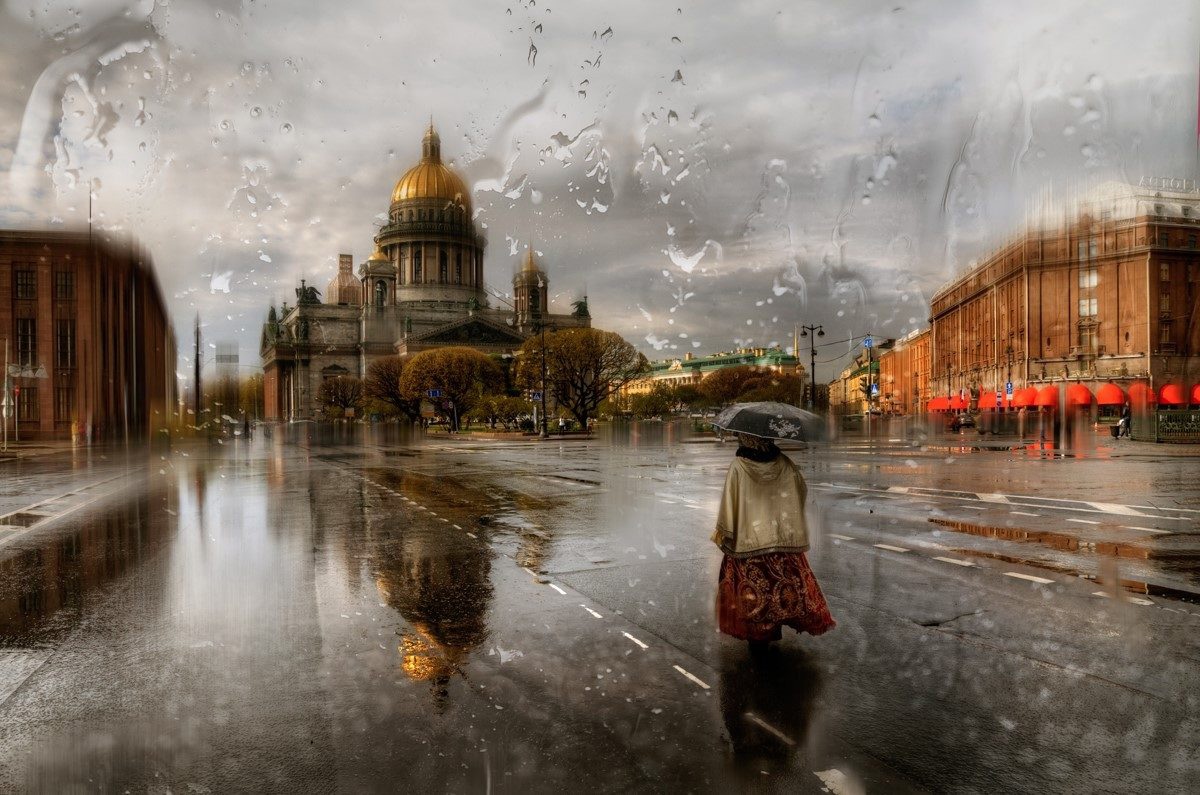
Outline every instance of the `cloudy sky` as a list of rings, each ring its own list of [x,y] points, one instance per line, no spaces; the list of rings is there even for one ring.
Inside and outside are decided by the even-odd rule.
[[[543,255],[559,309],[586,292],[596,324],[622,333],[653,358],[791,341],[795,324],[825,324],[817,377],[831,377],[861,333],[897,336],[924,324],[931,291],[1018,228],[1030,197],[1048,187],[1062,193],[1093,180],[1196,175],[1196,124],[1200,15],[1193,0],[1163,0],[1149,13],[1138,3],[1090,1],[824,2],[507,2],[400,3],[383,0],[90,0],[85,3],[0,0],[0,225],[35,226],[86,222],[90,183],[98,225],[132,232],[150,248],[182,338],[199,310],[209,339],[241,342],[243,361],[257,361],[258,330],[270,303],[290,299],[301,277],[324,288],[342,251],[364,260],[395,181],[418,157],[423,127],[432,115],[443,138],[443,154],[467,179],[489,242],[484,277],[503,294],[527,240]]]

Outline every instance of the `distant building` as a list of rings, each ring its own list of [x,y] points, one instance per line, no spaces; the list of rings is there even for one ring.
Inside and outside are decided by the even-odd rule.
[[[750,366],[765,370],[805,378],[805,369],[797,357],[777,347],[765,348],[746,348],[697,357],[688,352],[681,358],[670,358],[652,362],[649,374],[625,385],[621,391],[626,396],[649,393],[656,384],[679,385],[685,384],[698,385],[706,375],[719,370],[740,366]]]
[[[167,310],[148,253],[133,243],[84,232],[0,230],[0,347],[7,341],[15,415],[8,420],[10,442],[17,431],[22,439],[108,439],[137,438],[170,425],[176,409],[176,343]]]
[[[828,404],[831,412],[840,415],[866,414],[869,408],[881,411],[885,410],[882,399],[881,370],[881,358],[886,357],[896,343],[895,339],[877,339],[870,349],[860,347],[853,360],[828,385]],[[871,387],[875,388],[872,395]]]
[[[493,308],[483,276],[485,237],[475,226],[468,187],[441,159],[440,138],[431,124],[422,140],[422,159],[399,179],[392,193],[387,222],[376,234],[373,254],[355,270],[351,255],[340,254],[338,270],[326,288],[324,299],[316,288],[301,282],[295,306],[270,309],[259,343],[264,372],[265,417],[269,419],[308,419],[320,414],[315,399],[324,380],[343,375],[362,377],[373,360],[390,355],[406,356],[445,346],[466,346],[495,356],[513,352],[536,330],[591,326],[586,298],[575,302],[571,314],[551,313],[548,274],[529,249],[513,279],[513,305]]]
[[[914,331],[896,341],[891,348],[882,352],[879,358],[879,385],[878,406],[885,414],[912,415],[924,412],[931,397],[930,386],[930,347],[931,337],[929,328]]]
[[[1200,401],[1191,393],[1200,367],[1200,192],[1190,180],[1157,180],[1137,186],[1108,183],[1053,217],[1032,222],[1027,230],[936,293],[931,300],[931,389],[935,408],[948,401],[971,408],[996,408],[995,392],[1002,392],[1002,409],[1023,405],[1020,389],[1067,381],[1079,384],[1071,400],[1085,401],[1109,384],[1104,400],[1120,400],[1132,387],[1155,392],[1160,406]],[[1016,401],[1008,400],[1008,383],[1012,383]]]

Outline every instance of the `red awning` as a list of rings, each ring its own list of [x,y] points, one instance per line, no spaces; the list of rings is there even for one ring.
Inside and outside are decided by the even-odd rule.
[[[1097,404],[1102,406],[1123,405],[1126,401],[1126,396],[1119,386],[1112,383],[1106,383],[1097,390],[1096,397]]]
[[[1143,406],[1147,404],[1152,404],[1157,402],[1156,396],[1153,390],[1146,384],[1138,381],[1130,386],[1128,392],[1130,403],[1136,406]]]
[[[1191,397],[1191,404],[1200,404],[1200,384],[1195,384],[1192,390]]]
[[[1028,387],[1015,391],[1012,404],[1017,407],[1022,407],[1034,405],[1036,401],[1037,393],[1037,389],[1033,387]]]
[[[1182,385],[1172,383],[1164,385],[1161,389],[1158,396],[1158,400],[1160,404],[1173,405],[1181,405],[1187,402]]]
[[[1090,406],[1092,402],[1093,398],[1092,394],[1086,386],[1076,383],[1068,386],[1066,392],[1066,401],[1068,406]]]
[[[948,410],[949,406],[949,399],[945,397],[938,397],[930,400],[927,407],[931,411],[939,411]]]
[[[1034,405],[1041,407],[1058,407],[1059,403],[1058,394],[1058,386],[1054,385],[1047,385],[1038,390]]]
[[[955,396],[950,398],[949,403],[949,408],[952,410],[966,410],[968,407],[968,401],[960,396]]]

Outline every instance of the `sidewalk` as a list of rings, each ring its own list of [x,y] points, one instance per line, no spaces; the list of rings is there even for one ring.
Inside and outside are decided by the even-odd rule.
[[[84,445],[75,446],[71,441],[58,440],[25,442],[17,443],[10,440],[7,451],[0,451],[0,463],[7,461],[30,458],[64,452],[74,449],[86,449]]]

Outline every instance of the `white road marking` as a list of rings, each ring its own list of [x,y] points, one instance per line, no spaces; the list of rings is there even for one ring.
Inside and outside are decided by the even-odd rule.
[[[1141,512],[1128,506],[1117,504],[1098,502],[1087,502],[1087,504],[1103,512],[1132,516],[1146,516]]]
[[[438,519],[444,523],[449,523],[449,520],[445,518],[441,517]]]
[[[1098,525],[1101,523],[1098,521],[1088,520],[1073,518],[1069,518],[1065,521],[1084,524],[1093,525]]]
[[[601,614],[589,607],[585,605],[581,604],[580,606],[588,612],[594,617],[598,619],[604,618]]]
[[[981,501],[997,503],[1008,503],[1008,497],[1005,495],[997,493],[977,493],[977,496]]]
[[[1054,582],[1054,580],[1048,579],[1026,574],[1015,572],[1005,572],[1004,576],[1012,577],[1021,579],[1040,584],[1049,584]]]
[[[452,524],[452,528],[453,527],[456,529],[461,530],[464,529],[460,526],[456,524]]]
[[[477,536],[474,534],[470,532],[467,532],[467,535],[474,539],[477,539]]]
[[[975,565],[970,561],[954,558],[937,556],[933,559],[964,567],[972,567]]]
[[[537,574],[527,567],[522,566],[521,568],[531,576],[536,577],[537,577]]]
[[[890,492],[902,494],[907,494],[909,490],[908,487],[891,486],[886,489]]]
[[[838,534],[829,534],[829,537],[832,538],[844,541],[851,541],[856,540],[852,537]]]
[[[1091,595],[1106,598],[1110,598],[1111,596],[1110,594],[1104,591],[1097,591],[1092,593]]]
[[[814,771],[814,775],[818,777],[832,795],[862,795],[864,790],[850,781],[840,770],[833,768],[822,771]]]
[[[709,685],[677,664],[673,666],[678,672],[697,685],[706,690],[710,689]]]
[[[1011,514],[1016,515],[1026,516],[1033,517],[1038,517],[1041,515],[1034,513],[1019,511],[1010,511]]]
[[[554,583],[549,583],[550,587],[561,595],[566,595],[566,591]]]
[[[1155,528],[1136,526],[1124,526],[1124,529],[1128,529],[1138,531],[1142,531],[1163,534],[1169,534],[1173,531],[1164,530]]]
[[[1152,606],[1156,603],[1148,599],[1141,597],[1129,597],[1128,600],[1129,601],[1136,604],[1148,606]]]
[[[789,746],[795,746],[794,741],[778,729],[768,723],[752,712],[747,712],[744,717],[749,721],[757,725],[770,733]]]
[[[622,632],[623,635],[643,649],[643,650],[648,649],[648,644],[645,643],[627,632]]]
[[[966,506],[961,506],[965,509],[976,510],[988,510],[987,506],[964,505]]]
[[[911,551],[908,549],[896,546],[885,544],[878,544],[874,544],[875,547],[886,550],[901,553],[905,553]]]

